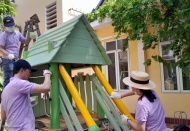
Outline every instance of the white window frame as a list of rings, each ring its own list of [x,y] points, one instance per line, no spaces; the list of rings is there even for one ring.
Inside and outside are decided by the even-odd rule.
[[[119,78],[117,78],[119,87],[119,91],[127,91],[131,89],[129,86],[129,89],[121,89],[120,83],[120,77],[119,66],[117,66],[117,72],[118,74],[117,75]],[[129,52],[128,48],[124,51],[127,52],[127,57],[128,63],[127,67],[128,65],[128,77],[130,77],[130,67],[129,69],[130,66],[129,61],[130,63],[129,56]],[[119,52],[123,52],[122,51],[121,49],[118,49],[117,54],[117,56]],[[116,58],[117,62],[115,62],[119,64],[119,61],[118,57],[116,57],[117,59]]]
[[[190,90],[185,90],[184,91],[183,86],[182,71],[181,68],[177,67],[176,66],[176,71],[177,85],[177,90],[166,90],[164,84],[165,80],[164,82],[164,74],[163,63],[160,63],[161,71],[161,78],[162,92],[165,93],[190,93]],[[161,57],[163,53],[162,52],[162,45],[169,45],[170,43],[170,41],[163,41],[165,42],[160,42],[159,47],[159,51]],[[177,58],[175,58],[175,61],[177,61]]]
[[[106,54],[109,54],[114,53],[115,59],[115,68],[116,66],[117,68],[117,63],[116,58],[117,60],[116,53],[117,53],[116,50],[111,50],[113,51],[106,51]],[[117,82],[118,84],[118,78],[117,71],[118,73],[117,69],[116,67],[116,70],[115,69],[116,73],[115,71],[116,77],[116,85],[118,85]],[[106,67],[106,76],[108,81],[109,81],[108,72],[108,64]],[[118,91],[116,86],[116,89],[113,90]],[[106,41],[106,43],[107,43],[107,42]],[[120,86],[121,85],[119,85],[119,86]]]
[[[104,42],[104,46],[105,50],[106,50],[106,43],[115,41],[116,45],[116,49],[118,50],[114,50],[106,51],[106,53],[107,54],[114,53],[115,55],[115,66],[116,70],[115,68],[116,73],[115,71],[116,77],[116,85],[117,85],[116,89],[113,90],[116,91],[128,91],[130,90],[130,86],[129,89],[121,89],[120,86],[120,79],[119,75],[120,77],[119,73],[120,74],[119,70],[119,66],[118,53],[123,51],[121,49],[117,49],[117,44],[118,40],[121,40],[126,38],[121,38],[123,39],[113,40],[112,40]],[[130,59],[128,47],[125,51],[127,52],[128,67],[130,66],[130,62],[129,57]],[[108,71],[108,64],[106,67],[106,77],[109,82]],[[130,68],[128,68],[128,73],[130,76]]]

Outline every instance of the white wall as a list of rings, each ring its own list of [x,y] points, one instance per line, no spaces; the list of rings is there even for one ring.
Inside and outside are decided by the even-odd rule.
[[[67,20],[72,19],[74,16],[81,14],[81,13],[79,13],[79,12],[88,13],[92,11],[93,8],[95,8],[99,2],[100,0],[62,0],[62,7],[63,7],[63,22],[67,21]],[[74,11],[72,10],[70,11],[70,13],[68,12],[69,9],[73,8],[74,10],[77,10],[77,11]],[[79,12],[76,12],[79,11]]]

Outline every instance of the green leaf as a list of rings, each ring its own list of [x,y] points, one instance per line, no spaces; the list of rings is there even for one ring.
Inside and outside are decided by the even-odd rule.
[[[177,66],[181,68],[184,73],[189,74],[190,70],[186,70],[186,65],[190,60],[190,18],[189,16],[190,12],[190,2],[186,0],[157,0],[159,1],[151,0],[109,0],[94,13],[88,15],[89,21],[97,20],[101,21],[105,18],[108,17],[112,19],[112,24],[114,27],[114,32],[117,33],[116,40],[120,37],[122,33],[126,34],[128,40],[138,40],[142,39],[144,44],[144,50],[152,49],[156,49],[160,40],[170,40],[171,47],[167,49],[173,50],[174,56],[178,58],[177,62],[172,65]],[[145,63],[148,67],[151,63],[151,59],[158,62],[161,62],[167,66],[167,63],[159,56],[154,56],[154,55],[150,58],[146,58],[148,59]],[[123,51],[126,47],[124,44]],[[1,10],[1,5],[0,8]]]

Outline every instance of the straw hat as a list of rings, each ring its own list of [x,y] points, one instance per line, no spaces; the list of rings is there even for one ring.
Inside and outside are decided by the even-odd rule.
[[[124,78],[123,80],[124,84],[128,85],[135,88],[147,90],[152,89],[156,87],[155,83],[150,80],[149,79],[149,74],[146,73],[141,71],[133,71],[132,70],[131,75],[132,76]]]

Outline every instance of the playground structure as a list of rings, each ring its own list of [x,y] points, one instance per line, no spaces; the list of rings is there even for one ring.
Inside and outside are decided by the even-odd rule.
[[[127,126],[120,124],[121,122],[120,114],[124,114],[130,117],[131,120],[135,122],[134,118],[133,118],[124,105],[121,100],[117,99],[113,100],[114,104],[113,105],[112,100],[108,96],[114,91],[100,70],[99,66],[112,64],[100,42],[93,30],[88,21],[84,15],[80,15],[64,23],[59,26],[49,30],[41,35],[34,43],[32,47],[28,50],[24,52],[24,59],[30,62],[31,65],[38,69],[37,73],[32,74],[32,77],[36,77],[40,75],[44,69],[49,68],[53,74],[51,78],[52,84],[50,95],[49,109],[50,113],[51,129],[60,129],[60,122],[59,117],[61,112],[69,130],[75,130],[74,128],[80,131],[84,130],[79,121],[72,106],[72,101],[74,101],[77,106],[77,108],[81,113],[88,127],[88,131],[96,131],[100,130],[90,113],[88,113],[92,111],[97,113],[99,117],[104,117],[104,112],[114,129],[120,131],[120,127],[125,130],[130,130]],[[95,74],[91,76],[87,75],[85,76],[86,90],[82,92],[83,89],[78,86],[79,81],[76,77],[72,81],[71,74],[71,70],[77,68],[86,68],[90,67],[94,70]],[[39,99],[39,104],[34,108],[34,112],[36,116],[44,116],[44,109],[41,103],[42,99]],[[92,109],[91,100],[92,97],[88,96],[92,91],[96,100],[94,100],[94,109]],[[37,79],[30,79],[34,82],[39,83],[44,79],[42,77]],[[82,83],[84,80],[82,76],[80,76],[80,87],[82,87]],[[86,97],[88,100],[88,105],[85,105],[86,101]],[[40,98],[40,94],[36,94]],[[80,94],[78,93],[80,88]],[[83,96],[87,95],[87,97]]]

